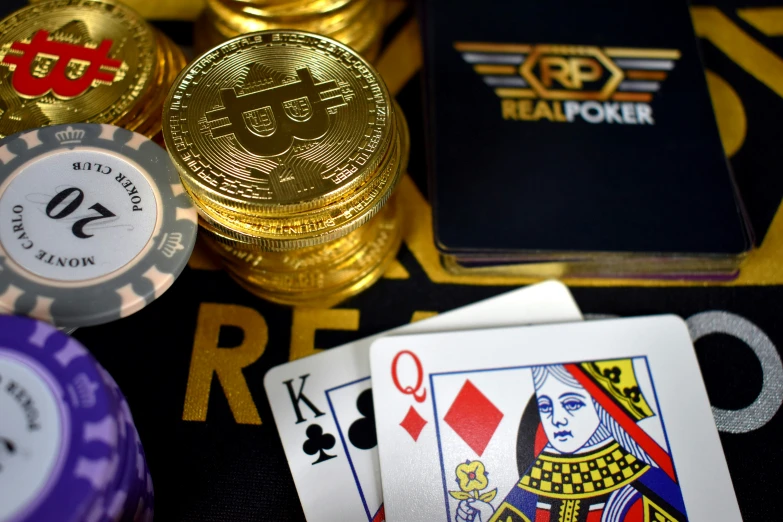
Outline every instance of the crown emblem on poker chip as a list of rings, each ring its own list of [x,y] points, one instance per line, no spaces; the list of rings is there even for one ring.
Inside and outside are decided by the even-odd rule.
[[[161,243],[158,248],[166,257],[171,258],[175,255],[177,251],[183,250],[186,248],[182,243],[182,234],[178,232],[166,233],[162,239]]]
[[[90,380],[88,376],[83,374],[75,376],[72,388],[73,389],[69,390],[73,397],[74,401],[82,407],[89,408],[94,406],[96,402],[96,392],[99,388],[99,384]]]
[[[72,144],[81,143],[81,142],[85,135],[85,131],[80,129],[74,129],[69,125],[65,130],[54,133],[56,138],[62,145],[68,144]]]

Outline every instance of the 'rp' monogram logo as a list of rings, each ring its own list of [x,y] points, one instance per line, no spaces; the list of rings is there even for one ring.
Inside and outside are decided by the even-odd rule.
[[[538,45],[521,65],[520,74],[541,97],[549,99],[587,99],[604,100],[614,93],[623,77],[622,71],[604,53],[600,48],[588,46],[572,46]]]
[[[464,59],[501,100],[501,117],[506,120],[565,122],[572,123],[578,119],[591,124],[599,123],[643,125],[654,125],[653,109],[650,103],[660,89],[680,57],[680,51],[676,49],[605,47],[578,45],[525,44],[474,42],[456,42],[454,46]]]
[[[586,83],[599,80],[602,75],[602,67],[595,58],[587,57],[575,57],[547,56],[541,58],[539,63],[541,84],[545,87],[551,89],[558,83],[566,89],[581,90]]]
[[[12,86],[20,96],[31,98],[40,97],[50,92],[60,99],[70,99],[85,93],[90,87],[102,84],[111,84],[123,62],[107,57],[113,44],[112,40],[102,40],[96,49],[71,43],[49,40],[49,31],[39,30],[33,36],[29,44],[21,41],[13,42],[10,49],[23,54],[7,53],[1,63],[9,66],[13,72]],[[34,62],[39,56],[55,60],[54,65],[41,76],[32,74]],[[74,67],[82,73],[76,77]]]
[[[466,42],[459,42],[454,45],[465,60],[501,98],[560,100],[582,100],[632,102],[651,102],[654,93],[660,90],[663,82],[674,68],[681,53],[675,49],[645,49],[633,48],[538,44],[509,44]]]
[[[251,93],[238,95],[234,88],[221,89],[220,95],[223,107],[206,112],[207,122],[217,125],[211,129],[213,139],[232,135],[247,152],[257,156],[275,156],[286,152],[293,144],[294,138],[305,140],[315,140],[325,135],[329,125],[328,110],[347,104],[340,92],[327,92],[339,88],[335,80],[315,83],[308,67],[296,70],[298,81]]]

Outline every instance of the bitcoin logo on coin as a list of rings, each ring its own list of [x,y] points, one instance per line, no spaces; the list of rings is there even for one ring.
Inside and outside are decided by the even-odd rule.
[[[375,174],[387,151],[395,130],[388,91],[376,72],[362,57],[338,42],[313,34],[283,30],[253,33],[239,37],[196,59],[180,75],[169,94],[163,116],[165,140],[179,168],[186,188],[197,197],[231,213],[261,216],[271,216],[317,208],[343,198]]]
[[[53,0],[41,5],[28,6],[0,21],[0,138],[32,128],[55,124],[85,122],[128,124],[142,112],[137,102],[143,99],[151,106],[151,92],[159,75],[157,64],[158,52],[154,30],[137,14],[121,4],[86,0]]]
[[[344,97],[339,93],[327,93],[339,89],[334,79],[316,84],[308,68],[296,69],[298,81],[247,94],[237,95],[235,88],[221,89],[220,94],[224,107],[205,112],[208,122],[217,124],[225,118],[229,123],[225,125],[212,127],[212,138],[218,138],[233,134],[241,146],[250,154],[261,156],[275,156],[288,151],[296,138],[303,140],[314,140],[325,136],[329,125],[329,110],[346,104]]]
[[[393,205],[386,205],[407,166],[410,142],[405,119],[390,97],[382,80],[367,62],[353,50],[324,36],[292,30],[253,32],[227,42],[198,57],[179,76],[167,98],[163,119],[164,135],[168,150],[178,167],[183,186],[199,208],[204,242],[220,256],[227,271],[240,285],[259,296],[282,304],[329,307],[368,287],[381,276],[400,246],[403,228]]]
[[[21,52],[21,55],[9,53],[5,55],[1,63],[8,66],[13,71],[12,86],[21,97],[34,98],[42,96],[50,92],[59,99],[69,99],[83,94],[92,86],[96,86],[101,83],[110,84],[114,81],[120,68],[123,64],[122,60],[111,59],[108,55],[112,46],[112,40],[104,40],[95,48],[64,42],[51,40],[48,31],[41,30],[36,32],[29,43],[22,41],[13,42],[10,47],[11,51]],[[37,63],[33,74],[33,66],[39,56],[50,59],[42,63]]]

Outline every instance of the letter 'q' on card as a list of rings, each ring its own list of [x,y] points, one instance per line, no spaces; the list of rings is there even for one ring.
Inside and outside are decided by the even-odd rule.
[[[535,323],[578,321],[583,318],[567,288],[559,282],[550,281],[517,290],[381,334],[327,350],[319,354],[275,367],[266,374],[264,382],[275,421],[305,515],[309,522],[331,522],[336,520],[380,522],[384,517],[370,375],[369,351],[372,341],[386,335],[483,328]],[[418,395],[417,389],[410,389],[410,396]]]
[[[376,340],[371,349],[373,393],[386,520],[390,522],[453,522],[614,521],[698,522],[739,521],[741,517],[693,346],[685,323],[675,315],[628,319],[391,337]]]

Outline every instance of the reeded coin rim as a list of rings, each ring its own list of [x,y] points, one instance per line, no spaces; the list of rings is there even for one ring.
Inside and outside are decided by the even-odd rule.
[[[344,236],[363,225],[379,211],[390,197],[404,174],[402,164],[407,152],[402,150],[401,139],[398,135],[392,158],[385,167],[384,172],[378,173],[386,180],[371,190],[381,190],[380,194],[369,204],[342,222],[328,228],[314,231],[297,234],[293,233],[282,234],[255,233],[251,235],[247,229],[240,231],[228,227],[206,212],[195,198],[197,209],[204,223],[209,225],[215,235],[233,243],[242,243],[249,246],[274,251],[294,250],[327,242]],[[290,226],[283,221],[274,224],[275,228]],[[189,194],[194,197],[189,188],[185,187]],[[358,199],[366,195],[363,190]],[[331,214],[331,209],[324,214]]]
[[[222,225],[232,230],[245,231],[251,236],[256,235],[255,231],[260,227],[291,226],[305,222],[314,223],[328,219],[336,213],[340,213],[353,207],[355,202],[361,199],[363,193],[384,184],[383,176],[391,163],[395,158],[396,148],[407,141],[404,136],[398,134],[401,129],[406,129],[407,125],[403,119],[394,121],[395,131],[391,141],[381,155],[381,159],[375,170],[364,182],[353,191],[346,194],[341,198],[321,207],[300,212],[274,215],[256,214],[251,212],[220,208],[220,202],[211,198],[208,193],[199,194],[187,180],[183,184],[190,194],[195,194],[193,198],[200,203],[199,207],[213,219]],[[407,158],[403,153],[402,159]]]
[[[380,262],[375,265],[361,278],[348,282],[344,285],[309,291],[301,291],[287,292],[254,284],[245,280],[239,274],[229,269],[225,269],[229,276],[240,286],[252,294],[267,300],[285,305],[296,306],[307,306],[330,307],[364,291],[381,278],[396,257],[404,237],[405,224],[404,215],[398,214],[395,218],[398,222],[395,235],[390,242],[390,246],[381,258]]]

